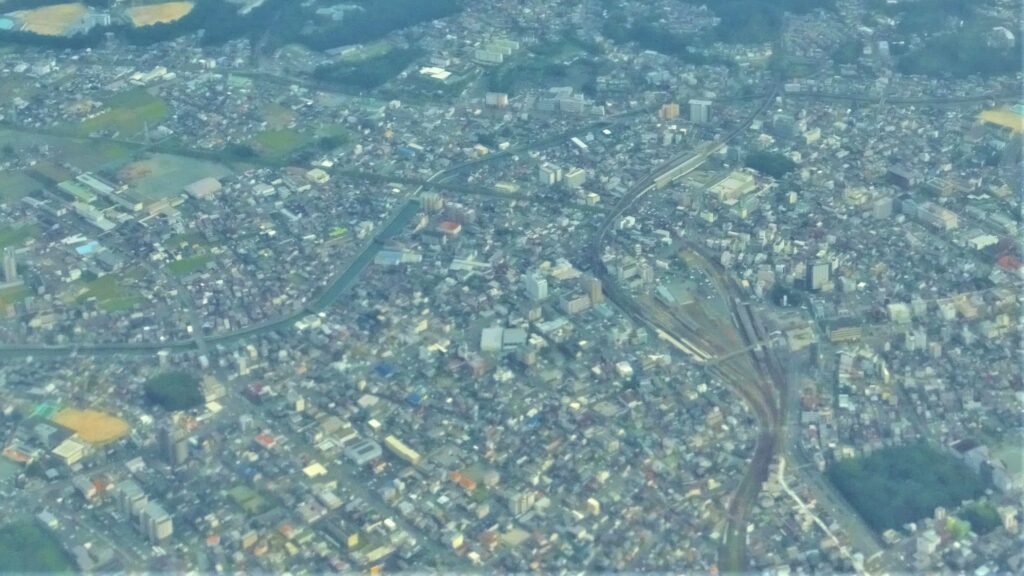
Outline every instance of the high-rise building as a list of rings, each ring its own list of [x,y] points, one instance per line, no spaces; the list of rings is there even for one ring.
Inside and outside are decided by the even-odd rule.
[[[711,118],[711,109],[712,103],[710,100],[696,99],[691,99],[689,102],[690,116],[691,121],[698,124],[706,124],[710,122]]]
[[[148,498],[139,485],[130,479],[118,484],[116,488],[116,498],[118,510],[127,517],[135,519],[139,514],[148,503]]]
[[[173,521],[170,515],[156,502],[149,502],[142,510],[140,514],[139,523],[140,530],[145,533],[151,543],[156,544],[169,537],[173,534]]]
[[[548,280],[538,273],[532,273],[525,276],[525,285],[526,291],[531,300],[538,301],[546,299],[548,295]]]
[[[158,439],[161,452],[168,463],[175,467],[181,466],[187,461],[189,449],[188,444],[188,432],[176,422],[172,420],[168,420],[158,431]]]
[[[3,263],[4,283],[14,283],[18,281],[17,264],[15,253],[13,247],[6,247],[3,252]]]
[[[662,106],[658,114],[659,118],[666,120],[672,120],[678,118],[680,111],[678,103],[667,103]]]
[[[557,166],[547,162],[545,162],[538,168],[538,177],[541,184],[548,185],[553,185],[562,180],[562,170]]]
[[[567,187],[575,189],[581,188],[586,181],[586,171],[580,168],[571,168],[564,176],[564,180]]]
[[[829,284],[831,271],[829,262],[815,262],[807,267],[807,277],[806,281],[808,289],[812,291],[821,291]]]
[[[595,305],[601,304],[604,300],[603,287],[601,280],[594,276],[589,274],[583,276],[582,282],[583,287],[589,297],[592,304]]]

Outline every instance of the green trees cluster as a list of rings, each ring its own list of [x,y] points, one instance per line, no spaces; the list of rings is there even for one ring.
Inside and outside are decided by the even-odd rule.
[[[745,159],[745,165],[750,168],[760,173],[779,179],[796,168],[796,164],[789,158],[781,153],[771,152],[756,152],[748,155]]]
[[[922,443],[884,448],[866,456],[836,461],[829,469],[827,474],[832,483],[875,530],[884,531],[931,515],[936,507],[956,508],[962,501],[978,497],[986,489],[982,479],[954,456]]]
[[[198,377],[185,372],[174,371],[160,374],[146,381],[144,385],[145,394],[148,401],[160,406],[169,411],[176,411],[185,410],[204,404],[204,397],[200,388]]]
[[[731,44],[745,44],[770,42],[777,39],[782,29],[784,12],[806,13],[815,9],[834,9],[835,0],[719,0],[713,3],[708,3],[704,0],[681,0],[693,4],[706,4],[722,20],[712,33],[715,40]]]
[[[309,23],[316,20],[301,4],[292,0],[267,0],[244,15],[238,13],[238,5],[225,0],[196,0],[192,11],[176,21],[139,27],[124,25],[93,29],[89,34],[70,36],[44,36],[28,32],[0,31],[0,43],[31,45],[58,49],[95,47],[109,31],[135,45],[147,45],[170,40],[203,30],[202,44],[217,45],[241,38],[264,39],[276,46],[296,42],[320,51],[342,45],[367,42],[381,38],[390,32],[457,13],[462,7],[462,0],[356,0],[359,9],[347,12],[340,22],[309,27]],[[4,12],[53,4],[57,0],[8,0],[3,7]],[[105,8],[110,0],[88,0],[89,4]]]
[[[936,35],[927,39],[923,46],[902,56],[897,63],[897,69],[902,73],[941,77],[948,76],[960,78],[973,75],[982,76],[991,76],[1015,73],[1024,67],[1024,57],[1019,37],[1013,47],[1005,49],[990,48],[985,41],[985,27],[976,27],[967,30]]]
[[[315,69],[313,75],[315,79],[327,83],[353,88],[357,90],[371,90],[383,84],[401,72],[422,55],[420,50],[410,48],[408,49],[394,49],[385,54],[357,62],[339,62],[320,66]]]
[[[970,525],[973,531],[977,534],[982,535],[986,534],[1001,525],[1001,519],[999,514],[995,507],[989,502],[972,502],[964,507],[960,514]]]

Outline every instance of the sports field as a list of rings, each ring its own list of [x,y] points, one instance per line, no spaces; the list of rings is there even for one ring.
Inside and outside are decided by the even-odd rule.
[[[102,445],[122,438],[130,432],[130,426],[126,421],[99,411],[90,409],[83,409],[65,408],[53,416],[52,420],[57,423],[76,432],[83,440],[92,444]]]
[[[128,8],[126,12],[135,27],[139,27],[176,21],[186,15],[192,10],[194,3],[186,1],[173,1]]]
[[[1024,117],[1008,108],[999,108],[982,111],[979,115],[979,120],[984,123],[993,124],[1007,128],[1018,134],[1024,132]]]
[[[80,21],[87,10],[83,3],[76,2],[42,7],[31,10],[13,12],[12,15],[23,24],[25,30],[41,35],[56,36],[63,35],[73,26]]]

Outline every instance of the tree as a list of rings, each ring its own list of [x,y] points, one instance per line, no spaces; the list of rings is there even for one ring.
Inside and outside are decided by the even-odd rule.
[[[791,171],[795,169],[796,165],[793,161],[783,154],[772,152],[758,152],[748,155],[745,161],[746,166],[761,173],[777,179],[781,178]]]
[[[175,371],[163,373],[152,378],[145,383],[144,388],[147,399],[151,402],[160,406],[169,411],[176,411],[185,410],[204,404],[204,397],[200,388],[198,378],[186,372]]]

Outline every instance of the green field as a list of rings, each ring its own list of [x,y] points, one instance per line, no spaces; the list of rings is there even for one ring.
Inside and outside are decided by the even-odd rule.
[[[15,304],[20,301],[31,295],[31,290],[27,287],[22,285],[0,289],[0,310],[6,308],[6,306]]]
[[[107,311],[122,311],[131,309],[142,300],[140,296],[122,286],[117,275],[108,275],[83,283],[86,290],[75,299],[79,302],[95,298],[100,309]]]
[[[54,156],[83,170],[94,170],[122,159],[132,152],[132,146],[115,142],[69,137],[65,135],[42,134],[21,130],[0,128],[0,147],[10,145],[17,151],[36,146],[50,146]]]
[[[152,153],[118,168],[119,178],[130,186],[129,196],[145,203],[181,194],[187,185],[206,177],[222,178],[233,172],[223,164],[207,160],[174,154]]]
[[[228,495],[233,502],[249,514],[255,514],[264,510],[267,505],[266,500],[257,492],[248,486],[242,485],[238,485],[228,491]]]
[[[6,172],[0,173],[0,204],[14,202],[41,188],[41,184],[32,178],[27,173],[20,172]]]
[[[259,133],[252,139],[251,144],[259,155],[271,160],[285,160],[312,142],[312,138],[308,135],[291,129],[284,129],[280,130],[269,130]]]
[[[71,572],[73,565],[56,538],[31,520],[25,519],[15,521],[0,528],[0,571],[6,574],[53,572]]]
[[[169,113],[169,108],[165,102],[159,98],[150,94],[141,87],[112,97],[108,102],[110,109],[81,123],[75,130],[79,135],[87,135],[95,131],[108,130],[116,133],[122,138],[130,138],[142,132],[147,121],[152,128],[161,121]]]
[[[285,129],[294,119],[295,115],[293,111],[278,103],[271,103],[263,108],[262,114],[271,130],[277,130]]]
[[[212,260],[212,256],[204,254],[202,255],[197,255],[170,262],[167,267],[171,274],[180,277],[187,276],[202,269]]]
[[[0,249],[10,246],[19,246],[23,244],[28,240],[36,236],[39,232],[38,228],[33,225],[21,225],[19,226],[0,226]]]
[[[343,53],[339,60],[343,62],[353,63],[381,57],[385,55],[392,50],[393,46],[385,40],[380,40],[371,43],[352,47]]]

